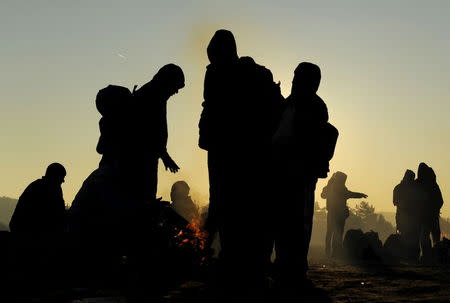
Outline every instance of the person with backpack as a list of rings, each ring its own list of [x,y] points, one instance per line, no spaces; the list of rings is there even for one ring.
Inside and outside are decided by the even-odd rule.
[[[283,287],[295,289],[299,285],[308,285],[307,274],[308,267],[307,256],[311,237],[314,206],[314,193],[317,179],[326,177],[329,170],[329,162],[333,155],[338,135],[337,129],[328,123],[328,112],[325,103],[317,94],[321,78],[320,68],[314,64],[302,61],[295,69],[291,92],[284,105],[284,110],[278,128],[273,137],[274,163],[277,192],[281,194],[279,200],[283,201],[283,211],[276,215],[277,226],[275,235],[276,263],[280,277],[280,282]]]
[[[167,129],[167,102],[170,97],[178,92],[185,84],[184,74],[181,68],[174,64],[167,64],[161,68],[153,78],[153,79],[134,92],[132,100],[128,107],[124,121],[124,127],[123,142],[121,148],[121,155],[120,164],[122,177],[126,184],[129,193],[147,201],[154,201],[156,198],[157,186],[158,164],[159,159],[161,159],[166,169],[173,173],[177,172],[179,168],[167,151],[168,130]]]
[[[99,123],[100,135],[97,147],[97,152],[102,155],[99,167],[109,171],[117,180],[118,184],[129,194],[137,198],[152,201],[156,199],[158,162],[160,157],[167,169],[174,173],[178,171],[179,168],[169,155],[166,148],[168,136],[167,125],[167,102],[170,97],[178,92],[178,90],[184,87],[184,75],[180,67],[174,64],[167,64],[161,68],[153,78],[139,89],[132,92],[127,88],[115,85],[111,85],[99,91],[96,98],[96,104],[98,111],[103,115]]]
[[[207,52],[210,63],[206,69],[204,84],[204,102],[199,124],[199,147],[208,151],[208,166],[210,186],[210,200],[208,217],[206,227],[210,233],[218,230],[221,242],[221,254],[224,264],[223,276],[226,285],[245,291],[257,285],[262,281],[265,261],[264,240],[269,224],[269,219],[266,212],[269,198],[267,193],[260,189],[270,190],[270,172],[267,165],[270,154],[270,143],[276,120],[275,113],[279,107],[282,99],[279,86],[274,82],[271,71],[258,64],[250,57],[238,57],[234,36],[230,31],[221,29],[215,32],[207,48]]]
[[[332,175],[326,186],[322,189],[321,198],[326,199],[327,217],[327,229],[325,243],[325,249],[327,257],[338,256],[341,254],[344,228],[346,219],[349,217],[349,210],[347,204],[347,200],[351,198],[367,198],[367,195],[363,193],[349,191],[345,185],[347,178],[346,174],[338,171]]]
[[[408,234],[408,230],[410,230],[409,225],[414,223],[414,213],[418,211],[415,210],[412,202],[414,191],[414,185],[415,173],[411,170],[407,169],[402,180],[393,190],[393,204],[397,207],[396,216],[396,228],[399,233],[403,235]]]
[[[443,199],[441,191],[436,181],[436,176],[433,169],[423,162],[419,164],[417,178],[415,182],[418,189],[419,189],[424,193],[423,198],[419,202],[419,206],[420,234],[420,244],[422,252],[422,262],[430,262],[432,257],[432,246],[436,245],[440,240],[441,232],[439,222],[440,210],[443,204]]]

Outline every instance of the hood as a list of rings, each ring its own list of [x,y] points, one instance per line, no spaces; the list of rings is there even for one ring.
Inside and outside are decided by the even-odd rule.
[[[406,170],[404,176],[402,180],[402,182],[410,182],[414,181],[415,177],[415,173],[411,170],[407,169],[409,170]]]
[[[227,30],[222,29],[217,31],[216,31],[209,44],[207,48],[207,52],[209,60],[211,64],[225,64],[233,61],[238,59],[236,42],[232,32]]]
[[[418,169],[417,178],[420,181],[425,181],[428,179],[429,171],[430,167],[426,164],[423,162],[422,161],[419,165]]]
[[[347,179],[347,175],[344,173],[339,171],[335,173],[334,173],[332,177],[336,183],[341,185],[345,185],[346,179]]]

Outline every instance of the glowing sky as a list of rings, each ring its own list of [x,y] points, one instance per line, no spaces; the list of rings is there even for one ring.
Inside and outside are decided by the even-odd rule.
[[[71,203],[82,182],[98,164],[99,156],[95,151],[100,116],[95,107],[94,100],[97,91],[111,83],[131,87],[146,83],[162,65],[172,62],[182,66],[186,76],[186,87],[168,102],[169,151],[182,169],[176,176],[160,169],[159,194],[168,199],[170,186],[175,181],[184,179],[190,184],[196,199],[206,204],[208,195],[206,153],[197,147],[198,133],[197,125],[201,109],[203,77],[207,63],[206,47],[215,30],[225,28],[235,32],[239,55],[250,55],[259,63],[271,69],[276,81],[281,81],[283,93],[288,96],[294,68],[300,61],[312,61],[322,68],[322,82],[319,93],[328,105],[330,120],[341,131],[337,149],[331,164],[332,171],[341,170],[349,174],[347,185],[349,189],[367,193],[369,202],[379,210],[392,211],[392,189],[401,179],[406,168],[416,170],[419,162],[424,161],[434,168],[444,196],[443,216],[450,216],[450,144],[450,102],[450,38],[450,1],[313,1],[222,1],[17,1],[1,0],[0,5],[0,105],[0,196],[18,197],[29,182],[41,176],[49,163],[58,161],[69,170],[63,187],[66,202]],[[322,203],[319,195],[325,181],[319,181],[317,200]]]

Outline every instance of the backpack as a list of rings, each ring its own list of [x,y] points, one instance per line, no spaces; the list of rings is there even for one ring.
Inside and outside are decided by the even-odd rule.
[[[329,171],[329,162],[333,157],[339,133],[336,127],[334,127],[331,123],[327,122],[327,123],[323,125],[319,132],[320,134],[318,142],[317,152],[316,156],[317,164],[317,173],[318,178],[326,178]]]
[[[123,109],[124,104],[132,98],[132,93],[128,88],[120,86],[114,85],[108,85],[108,86],[100,90],[97,94],[95,102],[96,103],[96,107],[99,112],[103,116],[108,116],[113,115],[122,109]]]
[[[104,154],[112,151],[114,144],[113,139],[117,134],[117,129],[120,115],[131,100],[134,94],[129,89],[125,87],[114,85],[108,85],[108,86],[100,90],[97,94],[95,102],[97,109],[102,116],[99,122],[100,134],[96,149],[99,154]],[[135,85],[133,92],[136,88]]]

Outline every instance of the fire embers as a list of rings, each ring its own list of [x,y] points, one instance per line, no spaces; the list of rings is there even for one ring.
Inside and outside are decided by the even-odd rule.
[[[186,226],[185,228],[174,230],[176,231],[174,239],[177,247],[190,250],[198,257],[198,263],[203,266],[208,260],[207,254],[208,256],[206,244],[208,239],[208,233],[202,229],[202,221],[197,217],[191,220]]]

